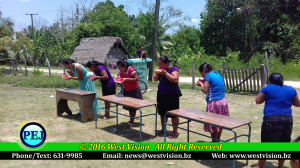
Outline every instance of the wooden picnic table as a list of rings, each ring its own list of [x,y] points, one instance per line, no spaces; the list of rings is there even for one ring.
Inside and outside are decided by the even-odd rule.
[[[233,138],[231,138],[226,140],[216,139],[222,142],[227,142],[233,140],[237,143],[237,138],[244,136],[248,137],[248,142],[250,142],[251,132],[251,128],[250,124],[253,122],[238,119],[227,116],[212,113],[194,109],[188,108],[183,108],[185,109],[180,109],[168,111],[165,116],[164,138],[164,142],[166,142],[166,126],[168,125],[172,125],[166,122],[166,117],[167,115],[171,115],[186,119],[187,119],[187,122],[178,123],[180,124],[178,125],[187,123],[187,129],[181,128],[183,127],[178,127],[179,129],[186,130],[187,132],[187,142],[189,142],[189,134],[190,132],[210,138],[212,138],[213,137],[193,131],[192,132],[189,128],[189,124],[192,120],[193,121],[216,127],[227,130],[233,132]],[[242,134],[237,136],[237,134],[234,130],[234,129],[245,125],[248,125],[248,134]],[[233,161],[233,167],[235,167],[235,161]],[[247,163],[248,165],[248,161],[247,159]]]
[[[157,103],[154,103],[143,100],[130,97],[126,97],[121,95],[110,95],[106,96],[102,96],[98,98],[100,100],[111,103],[116,104],[116,111],[110,111],[106,109],[103,110],[111,112],[114,113],[116,113],[116,121],[118,126],[118,114],[131,118],[133,118],[128,115],[123,114],[118,112],[118,106],[120,105],[136,109],[137,110],[141,113],[140,114],[139,116],[134,118],[135,119],[140,120],[140,125],[139,123],[140,129],[139,137],[141,141],[142,135],[141,137],[142,127],[142,117],[148,116],[150,115],[154,115],[156,116],[155,123],[155,132],[157,129]],[[145,107],[149,107],[150,106],[155,106],[156,110],[155,114],[152,114],[142,115],[142,111],[141,109]],[[97,118],[96,121],[96,129],[97,127]]]
[[[60,89],[56,90],[57,113],[57,116],[61,116],[65,111],[68,115],[72,116],[72,111],[69,109],[67,101],[69,100],[72,101],[78,102],[80,109],[81,113],[81,122],[86,122],[89,120],[95,120],[95,115],[93,111],[93,104],[95,99],[96,93],[97,92],[92,92],[88,91],[73,89]]]

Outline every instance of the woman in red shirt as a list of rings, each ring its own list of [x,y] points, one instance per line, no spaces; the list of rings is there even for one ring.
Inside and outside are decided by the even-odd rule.
[[[139,80],[139,78],[135,69],[127,63],[127,59],[125,58],[123,59],[122,59],[117,62],[117,66],[120,71],[120,78],[122,79],[121,84],[122,84],[124,88],[123,92],[123,96],[125,96],[139,99],[143,99],[142,94],[137,81]],[[131,117],[129,122],[127,123],[126,127],[129,128],[133,127],[134,125],[134,119],[136,115],[136,109],[127,107],[124,107],[124,109],[129,110],[130,116]]]

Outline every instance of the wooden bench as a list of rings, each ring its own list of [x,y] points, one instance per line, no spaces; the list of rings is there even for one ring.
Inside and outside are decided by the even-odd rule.
[[[148,116],[150,115],[154,115],[156,116],[155,123],[155,132],[157,129],[157,104],[143,100],[129,97],[125,97],[120,95],[110,95],[106,96],[102,96],[97,99],[104,101],[116,104],[116,111],[110,111],[108,112],[116,113],[116,121],[118,126],[118,115],[122,115],[131,118],[129,115],[126,115],[118,112],[118,106],[120,105],[125,106],[136,109],[137,110],[140,112],[140,116],[133,118],[139,120],[140,120],[140,122],[139,126],[140,126],[139,138],[141,141],[142,135],[141,136],[142,128],[142,117]],[[142,112],[141,108],[148,107],[150,106],[155,106],[156,110],[156,112],[155,114],[151,114],[143,115]],[[97,119],[96,121],[96,129],[97,127]],[[105,109],[103,109],[106,111],[109,111]]]
[[[191,132],[207,137],[211,138],[209,136],[192,131],[189,130],[189,122],[193,121],[216,127],[227,130],[231,131],[234,133],[234,137],[226,140],[221,140],[219,141],[226,142],[233,140],[236,142],[238,137],[244,136],[248,137],[248,142],[250,142],[251,130],[251,125],[250,127],[251,122],[238,119],[227,116],[211,113],[199,110],[187,108],[184,109],[180,109],[168,111],[166,114],[175,116],[187,119],[187,122],[180,123],[179,125],[182,124],[186,123],[188,124],[187,129],[179,128],[188,131],[188,135],[187,140],[189,143],[189,132]],[[248,135],[245,134],[237,136],[235,131],[234,130],[234,129],[245,125],[249,125],[249,130]],[[167,125],[172,125],[165,122],[165,128],[166,126]],[[165,143],[166,141],[166,135],[165,137]],[[165,119],[166,121],[166,116]]]
[[[190,131],[189,126],[189,122],[193,121],[216,127],[227,130],[233,132],[233,138],[231,138],[226,140],[216,139],[222,142],[226,142],[234,140],[234,142],[237,142],[237,138],[241,137],[243,136],[248,137],[248,142],[250,142],[251,132],[251,125],[249,125],[253,122],[238,119],[227,116],[211,113],[199,110],[187,108],[184,109],[180,109],[168,111],[165,116],[165,120],[164,121],[165,125],[164,130],[164,142],[166,142],[166,126],[169,125],[173,126],[172,125],[167,123],[166,121],[167,115],[171,115],[186,119],[187,119],[187,122],[178,123],[180,124],[178,125],[187,123],[187,129],[181,128],[183,127],[178,127],[179,129],[186,130],[187,132],[187,142],[189,142],[189,134],[190,132],[210,138],[212,138],[213,137],[194,131]],[[237,134],[234,130],[234,129],[245,125],[248,125],[248,134],[242,134],[237,136]],[[235,160],[233,160],[233,164],[232,167],[235,167]],[[248,163],[248,159],[246,163],[247,165]]]
[[[81,112],[81,122],[83,123],[88,121],[89,120],[95,120],[95,115],[93,111],[93,104],[95,99],[96,93],[97,92],[91,92],[82,90],[70,89],[59,89],[57,90],[56,91],[57,113],[57,116],[61,116],[65,111],[70,117],[72,115],[72,111],[69,109],[67,101],[69,100],[72,101],[78,102]]]

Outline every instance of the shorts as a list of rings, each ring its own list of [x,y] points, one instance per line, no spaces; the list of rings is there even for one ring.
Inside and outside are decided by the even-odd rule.
[[[276,115],[274,116],[268,116],[263,119],[263,121],[261,129],[261,142],[290,142],[291,140],[291,136],[293,125],[293,120],[292,116],[288,115]]]

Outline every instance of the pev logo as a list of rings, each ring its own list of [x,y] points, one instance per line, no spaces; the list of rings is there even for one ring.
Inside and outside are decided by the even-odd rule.
[[[19,145],[26,150],[37,150],[42,148],[47,143],[45,143],[48,137],[46,129],[39,123],[34,121],[35,122],[22,122],[18,128],[18,129],[20,132],[20,140],[18,140]]]

